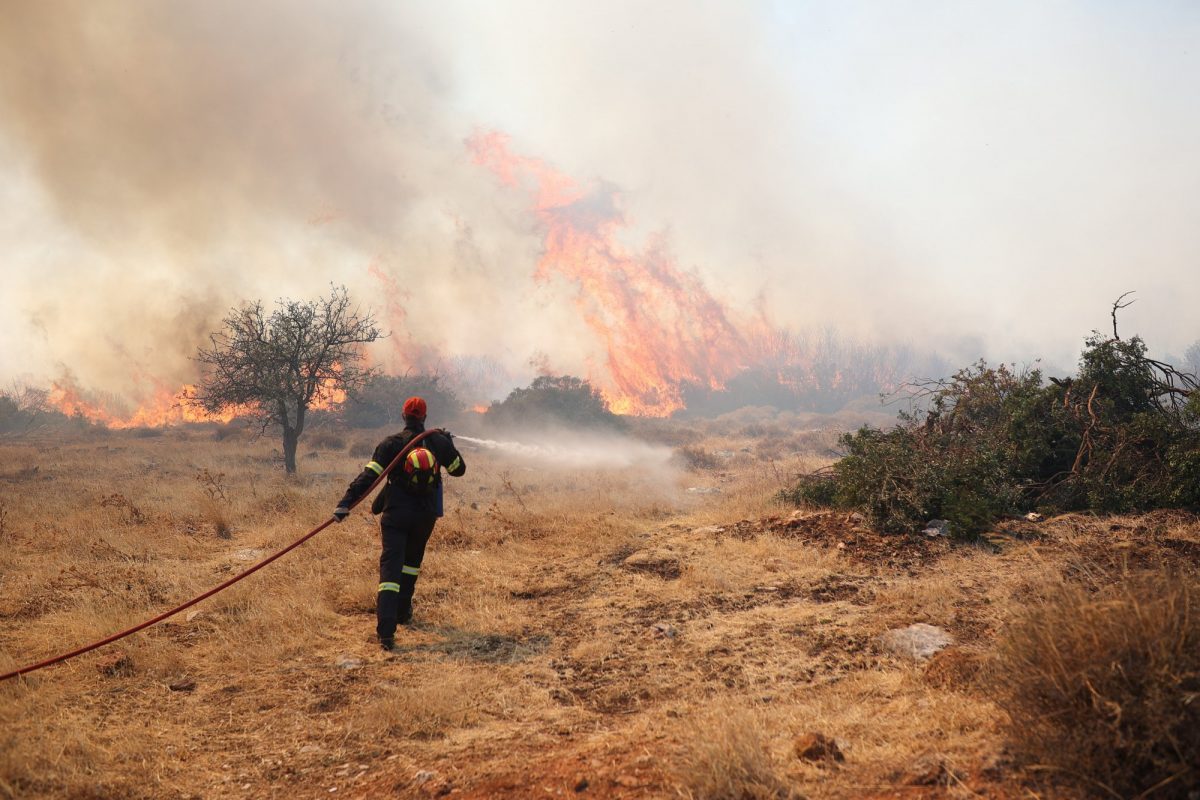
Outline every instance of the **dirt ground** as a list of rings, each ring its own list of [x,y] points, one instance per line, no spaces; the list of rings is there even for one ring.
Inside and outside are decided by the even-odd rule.
[[[235,587],[144,633],[0,687],[0,797],[326,797],[1072,797],[1071,792],[1013,764],[984,678],[995,641],[1037,583],[1090,570],[1161,564],[1200,568],[1200,522],[1176,513],[1106,519],[1078,515],[1003,523],[978,543],[878,536],[851,514],[787,508],[773,498],[788,477],[828,460],[824,436],[693,436],[685,459],[668,447],[634,450],[634,462],[601,469],[465,446],[468,474],[447,487],[447,513],[432,538],[416,593],[416,625],[402,631],[395,653],[380,652],[373,639],[378,532],[365,509]],[[231,576],[325,520],[381,432],[311,436],[298,478],[284,477],[269,441],[188,429],[0,440],[0,671],[69,650],[157,613]],[[889,653],[879,635],[915,623],[940,626],[955,643],[925,662]],[[813,733],[835,744],[812,750]]]

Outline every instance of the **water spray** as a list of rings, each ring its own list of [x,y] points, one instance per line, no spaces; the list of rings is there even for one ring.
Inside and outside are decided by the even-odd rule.
[[[664,464],[671,458],[671,452],[669,448],[634,440],[627,441],[619,447],[614,447],[611,435],[604,437],[586,437],[552,443],[532,443],[486,439],[455,434],[453,439],[485,449],[543,463],[552,463],[565,466],[605,468],[624,468],[638,463],[659,465]]]

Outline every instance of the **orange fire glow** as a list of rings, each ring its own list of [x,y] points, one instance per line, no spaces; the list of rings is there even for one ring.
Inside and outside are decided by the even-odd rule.
[[[514,154],[504,133],[479,132],[466,142],[475,162],[493,172],[503,185],[528,192],[543,234],[543,252],[533,276],[540,282],[563,277],[577,287],[574,300],[583,320],[605,349],[604,365],[586,377],[600,388],[614,413],[664,417],[684,407],[688,389],[723,391],[734,377],[751,375],[760,394],[780,391],[809,400],[842,392],[874,392],[897,384],[895,351],[841,339],[833,330],[801,337],[772,323],[765,308],[738,314],[706,287],[698,275],[679,267],[662,236],[656,236],[636,252],[621,242],[628,225],[619,196],[609,185],[583,185],[537,159]],[[845,366],[855,369],[853,381],[846,380]]]
[[[108,403],[87,399],[80,389],[67,380],[54,382],[47,398],[49,406],[70,417],[80,417],[91,423],[117,430],[162,427],[191,423],[228,423],[240,417],[252,415],[254,409],[247,406],[229,406],[216,413],[210,413],[188,402],[187,398],[195,393],[196,386],[187,383],[174,391],[156,380],[149,398],[132,411],[111,409]],[[345,402],[347,395],[333,378],[326,378],[307,408],[311,411],[331,410]]]
[[[705,287],[699,277],[678,267],[662,240],[654,240],[640,252],[632,252],[618,241],[620,232],[627,226],[616,193],[603,186],[584,187],[538,160],[512,154],[506,135],[492,132],[477,134],[467,142],[477,163],[493,171],[504,185],[531,189],[534,212],[545,230],[544,251],[534,275],[543,282],[558,274],[578,285],[575,302],[586,324],[597,336],[606,350],[605,374],[587,376],[600,387],[614,413],[665,416],[683,407],[682,386],[690,383],[716,390],[760,355],[763,345],[753,333],[753,325],[736,320],[731,311]]]
[[[214,422],[227,423],[244,413],[246,409],[228,408],[216,414],[210,414],[187,403],[184,398],[196,387],[187,384],[178,390],[172,390],[160,385],[156,387],[151,397],[131,412],[123,413],[108,409],[104,403],[90,401],[84,398],[79,389],[67,382],[54,382],[47,399],[51,406],[67,416],[78,416],[92,423],[115,429],[124,429],[144,427],[160,427],[184,423]]]

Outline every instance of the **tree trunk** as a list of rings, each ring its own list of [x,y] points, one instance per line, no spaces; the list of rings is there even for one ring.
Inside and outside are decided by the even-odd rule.
[[[295,429],[288,427],[284,427],[283,432],[283,448],[285,464],[285,469],[287,474],[295,474],[297,469],[296,460],[296,454],[299,438],[299,434]]]

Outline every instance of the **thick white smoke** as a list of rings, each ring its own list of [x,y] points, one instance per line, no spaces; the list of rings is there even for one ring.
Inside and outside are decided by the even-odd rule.
[[[195,377],[190,357],[227,308],[244,299],[315,296],[336,281],[381,313],[396,342],[516,375],[535,362],[561,372],[587,373],[605,362],[603,348],[569,302],[577,287],[531,280],[543,242],[527,196],[473,163],[463,142],[481,127],[511,133],[514,151],[539,158],[580,181],[607,181],[619,190],[632,250],[659,231],[679,262],[737,308],[764,307],[777,322],[917,341],[963,361],[981,355],[1071,361],[1084,332],[1107,325],[1107,303],[1128,288],[1140,293],[1124,320],[1160,349],[1180,351],[1200,335],[1189,313],[1200,301],[1195,260],[1200,234],[1191,211],[1200,174],[1194,59],[1200,12],[1184,3],[1129,7],[1060,3],[542,3],[232,2],[44,2],[9,3],[0,19],[0,378],[47,378],[69,369],[86,387],[128,393],[139,379],[181,383]],[[402,368],[415,350],[383,342],[377,357]]]

